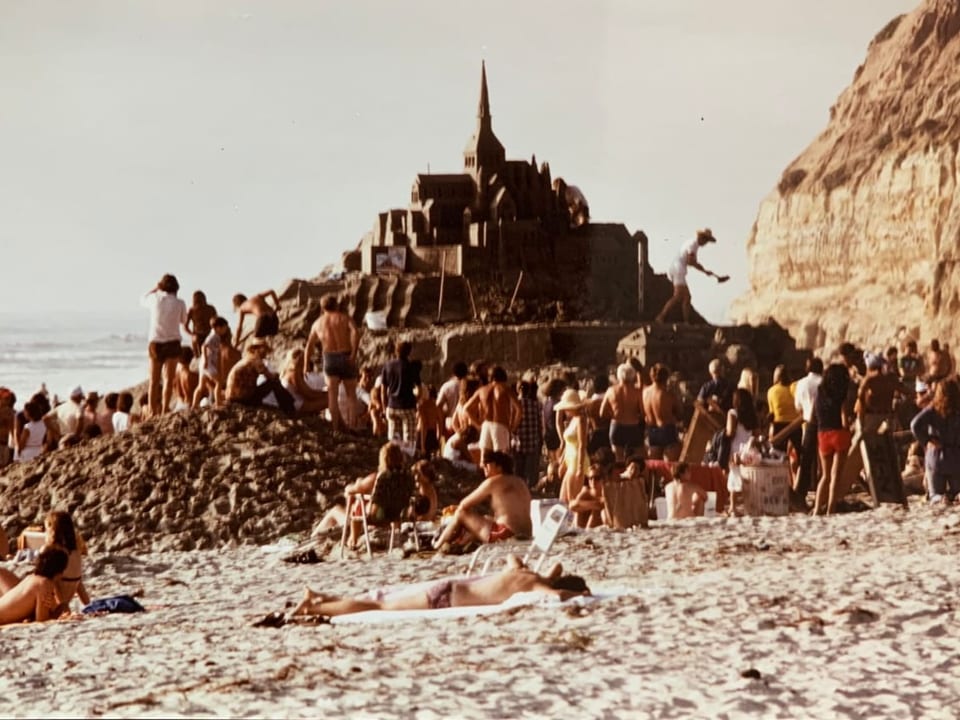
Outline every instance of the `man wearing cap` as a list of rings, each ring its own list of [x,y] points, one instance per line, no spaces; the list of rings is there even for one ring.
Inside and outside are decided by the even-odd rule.
[[[288,415],[292,415],[296,409],[293,398],[280,382],[278,376],[269,370],[264,361],[270,351],[270,346],[265,340],[257,338],[247,344],[243,357],[231,370],[227,378],[225,395],[227,402],[241,404],[250,407],[258,407],[264,404],[264,399],[272,392],[281,411]],[[258,385],[261,375],[266,379]]]
[[[681,305],[684,323],[689,323],[691,316],[691,297],[687,281],[687,269],[692,267],[707,275],[715,278],[720,282],[725,282],[729,276],[719,276],[703,267],[698,260],[698,250],[708,243],[717,241],[709,228],[697,232],[696,238],[685,245],[668,270],[668,277],[673,285],[673,294],[656,318],[656,322],[664,322],[670,310],[677,304]]]
[[[511,457],[504,452],[484,451],[481,462],[486,480],[459,503],[453,519],[435,543],[435,547],[442,548],[446,544],[466,544],[472,539],[485,543],[492,543],[516,537],[523,538],[532,536],[532,528],[530,512],[531,495],[526,482],[521,478],[512,474],[513,466]],[[483,503],[489,503],[493,516],[484,516],[473,508]]]
[[[84,394],[81,387],[77,386],[71,391],[69,400],[59,405],[50,411],[45,418],[54,421],[58,439],[70,435],[78,433],[83,429],[83,410]]]

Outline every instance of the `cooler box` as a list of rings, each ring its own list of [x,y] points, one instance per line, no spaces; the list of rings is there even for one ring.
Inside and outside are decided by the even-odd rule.
[[[744,509],[749,516],[780,516],[788,514],[791,485],[791,475],[788,463],[780,465],[760,465],[754,466],[740,465],[740,471],[743,481],[743,495]]]

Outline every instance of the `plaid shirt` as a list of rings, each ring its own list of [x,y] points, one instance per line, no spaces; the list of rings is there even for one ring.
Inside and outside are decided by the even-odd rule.
[[[542,408],[537,398],[520,398],[522,413],[521,421],[516,433],[516,450],[520,453],[540,453],[543,441],[542,420]]]

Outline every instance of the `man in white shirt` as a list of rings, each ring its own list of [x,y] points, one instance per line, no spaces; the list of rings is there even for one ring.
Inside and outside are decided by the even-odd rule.
[[[817,425],[814,409],[818,389],[822,381],[823,363],[821,359],[814,357],[807,359],[807,375],[796,383],[795,392],[795,407],[803,414],[804,426],[799,467],[793,498],[800,501],[806,506],[806,496],[811,488],[812,482],[818,475]]]
[[[78,433],[83,429],[83,406],[84,394],[82,388],[78,386],[71,391],[69,400],[60,404],[50,411],[46,417],[56,422],[57,430],[57,438],[61,438]]]
[[[691,315],[691,297],[686,277],[688,268],[692,267],[722,282],[728,280],[729,276],[719,276],[703,267],[698,260],[698,250],[709,242],[717,242],[710,229],[704,229],[698,231],[695,239],[685,245],[670,267],[667,274],[673,285],[674,291],[672,295],[656,318],[656,322],[664,322],[670,310],[677,304],[681,305],[684,322],[689,324]]]
[[[179,284],[175,276],[167,274],[162,277],[157,286],[144,295],[140,304],[150,310],[150,323],[148,336],[149,372],[149,384],[148,401],[151,417],[155,417],[169,410],[175,380],[178,361],[181,351],[181,326],[186,330],[187,310],[185,302],[177,297]],[[161,397],[161,374],[162,378],[162,400]]]

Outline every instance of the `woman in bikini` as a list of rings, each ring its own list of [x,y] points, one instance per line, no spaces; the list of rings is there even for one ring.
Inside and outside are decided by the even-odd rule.
[[[63,548],[52,546],[45,546],[38,554],[33,572],[21,579],[5,568],[0,568],[0,625],[31,621],[41,622],[56,617],[57,600],[56,585],[62,576],[67,563],[68,554]]]
[[[76,531],[71,515],[64,511],[52,511],[45,517],[46,547],[58,546],[66,550],[68,554],[67,566],[62,575],[55,583],[58,605],[53,615],[55,617],[69,610],[70,603],[76,595],[84,605],[90,604],[90,598],[82,581],[82,556],[87,553],[85,544]]]

